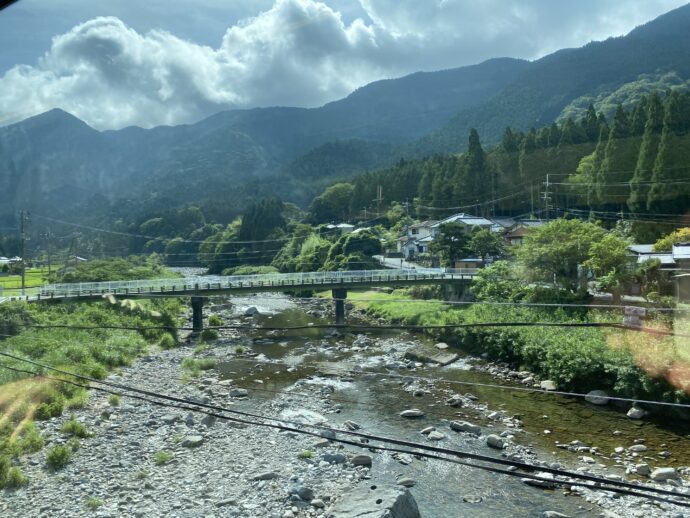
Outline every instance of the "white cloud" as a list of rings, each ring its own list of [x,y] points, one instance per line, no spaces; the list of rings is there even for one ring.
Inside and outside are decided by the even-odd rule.
[[[144,126],[190,122],[225,108],[277,105],[316,106],[343,96],[359,86],[379,78],[392,77],[419,70],[430,70],[474,63],[496,56],[537,57],[560,47],[581,45],[594,38],[627,32],[630,28],[682,3],[678,0],[631,0],[623,10],[616,0],[582,0],[578,2],[555,2],[551,0],[528,0],[508,4],[499,0],[361,0],[358,10],[348,9],[347,21],[333,6],[343,7],[342,0],[276,0],[272,7],[230,26],[216,48],[195,43],[158,29],[139,33],[115,17],[99,17],[81,24],[53,39],[50,49],[32,66],[14,66],[0,80],[0,124],[6,124],[55,107],[63,108],[97,128],[118,128],[133,124]],[[206,7],[215,5],[214,0],[203,0]]]

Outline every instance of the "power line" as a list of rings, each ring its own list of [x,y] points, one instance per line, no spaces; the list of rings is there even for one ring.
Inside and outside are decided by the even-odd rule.
[[[306,425],[292,421],[220,407],[119,384],[95,379],[39,363],[31,360],[0,352],[0,355],[24,362],[88,382],[88,384],[78,384],[72,381],[56,378],[56,380],[113,394],[117,392],[99,387],[93,387],[91,383],[117,388],[137,395],[125,394],[128,396],[162,406],[171,406],[182,409],[201,412],[219,418],[252,425],[261,426],[319,437],[323,436],[318,432],[305,430],[303,426],[379,442],[424,450],[420,452],[412,450],[365,444],[336,437],[328,440],[354,446],[423,456],[504,474],[543,481],[544,479],[537,476],[521,474],[491,466],[482,465],[459,460],[465,459],[520,468],[531,471],[536,470],[560,476],[602,484],[594,487],[600,490],[608,490],[624,494],[661,501],[690,508],[690,502],[671,500],[657,495],[676,497],[686,500],[690,497],[682,493],[649,486],[645,487],[627,482],[611,480],[591,475],[554,468],[538,466],[519,461],[509,460],[398,439],[360,432],[333,428],[320,425]],[[138,395],[159,398],[176,404],[153,401]],[[225,413],[238,415],[243,417],[228,417]],[[262,419],[264,421],[255,421],[246,418]],[[450,459],[441,455],[448,455],[456,458]],[[656,493],[650,496],[642,491]],[[555,484],[564,481],[553,480]],[[19,370],[10,366],[10,370]],[[278,424],[270,423],[277,420]]]

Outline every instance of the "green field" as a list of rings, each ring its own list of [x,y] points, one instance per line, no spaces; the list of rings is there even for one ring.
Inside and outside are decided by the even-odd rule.
[[[6,296],[12,296],[20,294],[21,284],[21,275],[11,275],[9,276],[0,276],[0,293],[2,293]],[[47,268],[28,268],[26,271],[25,280],[25,284],[27,288],[39,286],[47,283],[48,269]],[[57,265],[52,268],[53,273],[60,268],[60,265]]]

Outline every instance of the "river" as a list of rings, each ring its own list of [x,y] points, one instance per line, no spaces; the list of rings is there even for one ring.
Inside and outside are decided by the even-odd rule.
[[[422,336],[388,330],[361,335],[335,335],[324,328],[278,332],[254,332],[237,340],[253,357],[240,356],[219,366],[222,374],[252,392],[252,399],[237,404],[250,410],[256,398],[269,399],[281,391],[293,391],[300,398],[294,384],[308,377],[310,383],[328,386],[323,396],[332,400],[336,412],[328,416],[328,423],[339,428],[347,420],[355,421],[368,433],[424,442],[421,430],[433,425],[446,436],[440,446],[495,456],[501,455],[473,436],[452,432],[447,421],[462,418],[482,426],[482,433],[498,433],[507,429],[499,419],[486,417],[492,411],[502,411],[500,416],[518,417],[524,426],[514,434],[514,442],[548,463],[558,463],[572,469],[584,466],[580,454],[557,448],[556,444],[577,440],[598,448],[603,455],[596,456],[599,472],[623,475],[626,468],[622,460],[610,457],[614,448],[644,441],[650,455],[641,454],[637,462],[647,462],[652,466],[688,466],[690,462],[682,427],[674,429],[656,422],[631,420],[622,412],[590,405],[578,400],[557,395],[514,391],[466,384],[496,384],[497,380],[489,373],[475,368],[476,362],[466,356],[446,367],[419,365],[412,369],[402,366],[401,355],[407,347],[426,339]],[[415,460],[405,467],[389,455],[381,455],[382,460],[372,474],[374,479],[389,482],[402,473],[418,482],[411,490],[424,516],[537,516],[551,509],[572,516],[600,515],[599,508],[563,490],[545,490],[528,486],[516,478],[434,460]],[[257,327],[304,326],[331,322],[330,317],[316,316],[282,296],[233,299],[235,316],[249,306],[256,306],[261,313],[252,319]],[[452,392],[475,394],[479,408],[452,409],[444,405],[445,398]],[[398,412],[414,406],[427,414],[421,419],[407,420],[400,417]],[[413,385],[419,389],[416,396],[402,385],[401,376],[421,377]],[[673,451],[672,457],[667,459],[656,456],[657,451]],[[234,313],[227,308],[219,311],[226,319]]]

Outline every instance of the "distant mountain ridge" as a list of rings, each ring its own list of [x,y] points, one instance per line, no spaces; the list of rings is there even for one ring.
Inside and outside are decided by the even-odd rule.
[[[589,44],[577,49],[564,49],[532,62],[508,58],[492,59],[476,65],[374,82],[359,89],[343,99],[312,109],[279,107],[224,111],[194,124],[146,129],[135,127],[99,132],[62,110],[54,110],[0,129],[0,223],[15,221],[17,210],[26,209],[57,215],[81,217],[93,210],[105,214],[112,210],[143,211],[211,198],[221,203],[235,204],[238,211],[253,198],[273,194],[301,203],[308,200],[313,190],[334,177],[345,177],[359,171],[386,166],[400,159],[464,151],[470,127],[478,128],[484,146],[498,141],[506,126],[524,130],[545,125],[556,119],[572,102],[607,91],[626,91],[620,88],[646,74],[674,73],[683,81],[690,79],[690,5],[683,6],[631,31],[628,35]]]

